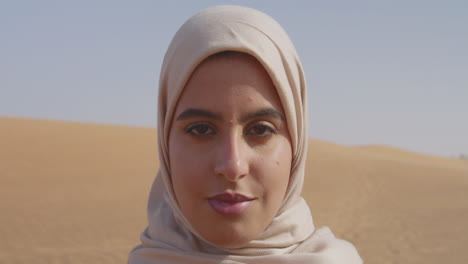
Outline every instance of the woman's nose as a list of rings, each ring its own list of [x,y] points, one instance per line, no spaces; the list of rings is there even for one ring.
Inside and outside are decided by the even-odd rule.
[[[241,135],[230,135],[225,137],[217,147],[219,149],[216,152],[217,155],[215,163],[215,173],[226,178],[229,182],[234,182],[243,178],[248,174],[249,167],[247,154],[248,150],[246,145]]]

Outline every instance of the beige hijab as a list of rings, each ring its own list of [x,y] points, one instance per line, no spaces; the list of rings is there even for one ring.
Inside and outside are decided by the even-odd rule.
[[[270,17],[254,9],[236,6],[220,6],[203,10],[188,20],[175,35],[165,55],[160,77],[158,113],[158,137],[160,161],[160,170],[151,189],[148,208],[148,218],[149,224],[141,236],[142,244],[134,248],[129,255],[129,264],[182,263],[202,264],[237,263],[273,264],[298,263],[328,264],[335,263],[363,263],[353,245],[345,241],[336,239],[328,228],[314,228],[310,211],[306,203],[300,195],[303,183],[307,144],[306,87],[303,70],[293,45],[280,25]],[[256,239],[249,242],[245,247],[232,249],[221,248],[211,244],[199,236],[181,212],[176,200],[171,181],[168,153],[168,133],[178,99],[188,79],[194,70],[204,59],[213,54],[227,50],[247,53],[255,57],[265,67],[277,89],[286,116],[293,152],[292,171],[286,196],[280,209],[270,225]]]

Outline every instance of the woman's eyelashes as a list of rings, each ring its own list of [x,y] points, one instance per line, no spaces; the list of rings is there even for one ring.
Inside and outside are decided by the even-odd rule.
[[[259,123],[261,124],[255,124],[251,126],[246,130],[245,134],[248,136],[253,136],[263,138],[267,138],[277,133],[277,130],[273,127],[269,125]]]
[[[265,139],[270,137],[278,132],[276,128],[272,125],[261,123],[254,123],[256,124],[251,124],[246,127],[243,131],[243,137],[254,137],[258,138]],[[204,123],[194,123],[189,125],[185,129],[185,133],[195,137],[201,138],[215,135],[219,132],[210,124]]]
[[[192,124],[186,127],[185,132],[188,134],[199,137],[203,137],[208,136],[216,134],[215,133],[214,129],[208,124],[204,123],[194,123],[196,124]]]

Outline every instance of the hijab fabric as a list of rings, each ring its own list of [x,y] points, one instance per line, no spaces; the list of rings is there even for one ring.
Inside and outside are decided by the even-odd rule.
[[[148,206],[148,226],[141,235],[141,244],[130,251],[128,263],[133,264],[157,264],[161,263],[180,264],[184,263],[201,264],[241,264],[271,264],[300,263],[323,264],[344,263],[357,264],[362,262],[354,246],[346,241],[337,239],[327,227],[315,229],[309,208],[301,196],[304,174],[307,146],[307,122],[306,85],[302,67],[294,47],[282,27],[269,16],[254,9],[237,6],[219,6],[206,9],[196,14],[183,24],[174,37],[165,55],[160,76],[158,110],[158,147],[160,163],[160,169],[151,189]],[[198,65],[209,56],[224,51],[234,51],[246,53],[256,58],[264,67],[273,81],[284,110],[292,145],[293,157],[289,186],[281,207],[269,226],[256,238],[241,248],[222,248],[212,244],[201,237],[183,215],[175,197],[170,174],[171,170],[168,158],[168,134],[178,100],[190,76]],[[174,162],[171,166],[184,166]]]

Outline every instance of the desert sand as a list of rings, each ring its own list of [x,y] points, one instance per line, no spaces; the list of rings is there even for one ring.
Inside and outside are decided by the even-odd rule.
[[[0,117],[0,263],[125,263],[129,250],[139,242],[139,235],[146,225],[146,207],[148,192],[158,167],[156,148],[156,129],[55,121]],[[385,146],[346,146],[310,139],[307,172],[303,194],[311,208],[316,226],[328,225],[337,236],[351,241],[357,248],[366,263],[439,263],[467,263],[468,256],[468,161],[423,155]]]

